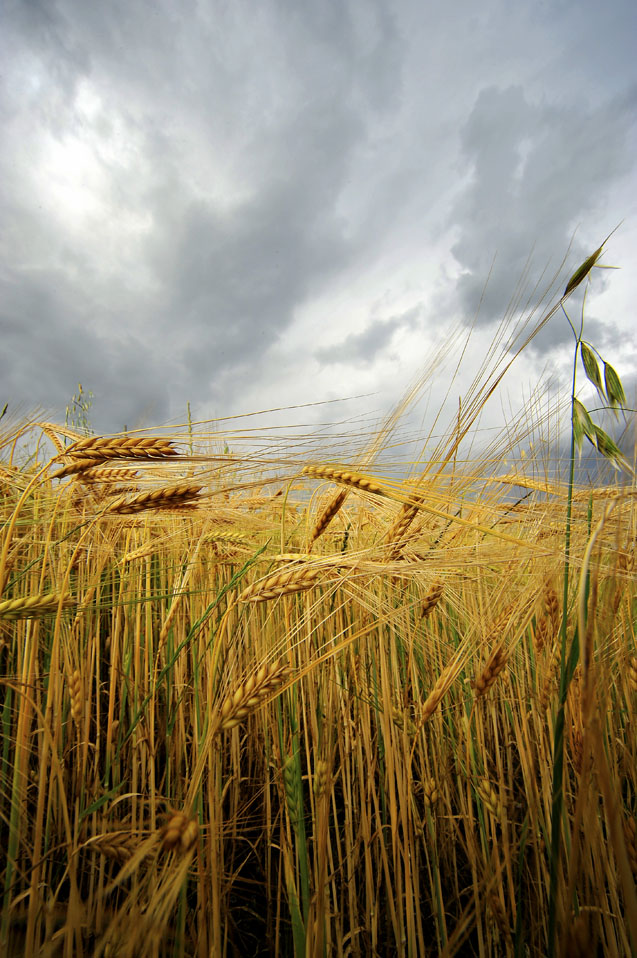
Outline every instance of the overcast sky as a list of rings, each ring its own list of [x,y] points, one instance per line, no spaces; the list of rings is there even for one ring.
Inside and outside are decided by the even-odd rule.
[[[591,336],[629,385],[634,382],[637,233],[637,6],[633,0],[457,1],[451,4],[426,4],[418,0],[321,0],[316,2],[180,0],[3,0],[0,57],[0,401],[61,416],[79,381],[94,394],[92,424],[100,431],[185,421],[188,401],[196,418],[221,417],[273,407],[369,394],[350,408],[385,411],[431,354],[434,342],[459,323],[472,322],[489,272],[493,268],[477,321],[476,349],[487,342],[519,283],[531,253],[530,287],[547,264],[556,269],[577,229],[561,283],[622,219],[603,259],[623,269],[596,274],[588,306]],[[541,372],[568,376],[569,330],[557,315],[519,366],[511,388],[526,388]],[[337,406],[307,411],[306,417],[325,420]]]

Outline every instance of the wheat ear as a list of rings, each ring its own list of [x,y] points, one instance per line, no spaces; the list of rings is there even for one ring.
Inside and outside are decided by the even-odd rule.
[[[68,681],[71,706],[71,713],[75,724],[79,727],[82,717],[83,712],[82,689],[81,673],[76,669],[69,677]]]
[[[138,844],[134,836],[127,832],[116,832],[112,833],[106,833],[92,840],[90,844],[106,857],[110,858],[122,865],[129,861],[137,849]]]
[[[316,582],[324,569],[320,566],[313,566],[305,567],[297,565],[291,569],[276,573],[254,583],[242,591],[238,597],[238,602],[259,602],[304,591],[312,587]]]
[[[64,451],[64,455],[74,458],[85,459],[105,460],[115,458],[168,458],[178,455],[178,451],[174,447],[172,441],[160,438],[150,437],[89,437],[74,443]]]
[[[250,713],[256,709],[274,692],[284,683],[289,676],[291,671],[290,667],[284,662],[276,661],[270,664],[265,664],[233,693],[227,696],[220,709],[220,716],[221,720],[219,726],[221,730],[229,730],[240,724]]]
[[[61,601],[63,609],[74,603],[72,599],[61,600],[61,596],[54,594],[43,594],[0,601],[0,617],[13,619],[24,618],[32,618],[56,613]]]
[[[341,490],[329,501],[323,510],[319,515],[316,521],[309,540],[309,549],[311,550],[313,544],[325,531],[341,508],[348,494],[347,490]]]
[[[313,478],[326,479],[356,488],[363,491],[369,492],[383,496],[387,494],[379,483],[372,479],[361,474],[339,467],[324,465],[322,466],[306,466],[303,470],[303,474]]]
[[[117,499],[108,506],[106,513],[125,514],[132,514],[151,509],[158,509],[162,510],[179,508],[194,505],[197,497],[203,486],[185,483],[171,487],[163,487],[153,491],[140,494],[131,499],[123,497]]]
[[[508,651],[501,647],[493,652],[479,676],[474,680],[473,684],[476,701],[487,694],[506,665],[508,658]]]
[[[182,853],[189,851],[194,845],[197,839],[199,830],[197,822],[181,812],[172,810],[168,821],[160,830],[162,848],[167,851],[176,851]]]

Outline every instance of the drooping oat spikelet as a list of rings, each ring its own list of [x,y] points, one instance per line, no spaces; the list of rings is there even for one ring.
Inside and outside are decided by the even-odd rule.
[[[508,651],[502,647],[498,647],[492,654],[479,676],[474,680],[473,684],[476,700],[481,698],[486,695],[495,682],[507,663],[508,657]]]
[[[225,699],[220,711],[221,716],[220,729],[229,730],[240,724],[250,713],[256,709],[274,692],[283,684],[290,675],[291,669],[286,663],[276,661],[270,664],[265,664],[234,692]]]
[[[74,722],[79,726],[81,721],[83,712],[82,684],[80,671],[76,669],[69,677],[68,681],[71,706],[71,712]]]
[[[303,474],[307,475],[313,478],[325,479],[341,483],[368,492],[374,493],[380,495],[386,495],[381,485],[375,480],[353,471],[340,467],[325,465],[320,466],[306,466],[303,470]]]
[[[321,566],[304,566],[296,563],[293,568],[273,574],[252,584],[242,591],[238,597],[238,602],[260,602],[307,590],[315,584],[323,571]]]
[[[0,601],[0,618],[18,619],[23,618],[33,618],[48,615],[55,614],[60,604],[61,597],[56,594],[42,594]],[[63,609],[73,604],[73,599],[63,599],[62,603]]]
[[[119,498],[109,505],[106,512],[110,514],[133,514],[150,509],[167,510],[194,505],[202,486],[188,483],[184,483],[171,487],[162,487],[153,491],[140,494],[131,499]]]
[[[314,542],[322,535],[341,508],[347,496],[347,490],[340,490],[327,504],[317,519],[311,534],[309,542],[309,550],[311,550]]]
[[[181,812],[173,811],[169,820],[160,830],[162,848],[167,851],[173,851],[184,853],[190,850],[194,845],[197,839],[199,830],[197,822]]]
[[[441,581],[437,581],[433,585],[425,597],[421,609],[420,618],[422,619],[428,617],[433,612],[439,601],[444,591],[444,585]]]

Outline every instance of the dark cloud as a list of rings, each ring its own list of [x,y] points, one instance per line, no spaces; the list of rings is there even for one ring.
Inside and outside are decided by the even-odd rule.
[[[574,20],[575,5],[527,9],[489,0],[478,9],[466,0],[425,17],[415,0],[352,0],[305,5],[266,0],[262,3],[129,0],[101,4],[75,0],[9,0],[4,9],[0,113],[3,141],[0,156],[0,318],[3,332],[2,385],[11,400],[63,409],[80,381],[95,393],[94,418],[104,430],[146,419],[182,418],[187,400],[203,414],[232,410],[246,393],[265,392],[285,377],[289,402],[348,394],[354,366],[364,366],[366,391],[398,331],[425,327],[413,303],[426,303],[432,326],[473,315],[494,254],[497,261],[480,311],[483,323],[503,314],[534,241],[538,268],[548,257],[562,257],[574,226],[588,214],[598,217],[608,191],[630,172],[634,110],[628,4],[601,12],[585,0],[586,16]],[[359,290],[356,314],[371,317],[363,333],[354,333],[334,291],[349,289]],[[564,346],[569,334],[556,317],[533,346],[539,356]],[[417,272],[434,257],[444,260],[436,309]],[[604,74],[589,81],[585,57],[604,36],[615,55],[603,54]],[[316,302],[326,303],[325,317],[310,328],[306,316]],[[533,64],[519,55],[523,44],[542,48]],[[448,252],[451,244],[462,275],[456,280]],[[566,60],[556,21],[574,54]],[[318,360],[323,366],[320,382],[310,381]],[[573,258],[591,252],[574,244]]]
[[[573,102],[562,105],[530,99],[519,85],[503,89],[491,87],[480,92],[462,133],[462,155],[470,170],[470,180],[455,204],[453,220],[461,234],[451,250],[463,271],[456,290],[468,322],[478,313],[478,322],[490,323],[503,318],[526,267],[532,243],[535,247],[526,279],[527,290],[537,289],[538,299],[551,277],[551,270],[541,275],[548,262],[559,263],[562,254],[567,250],[575,228],[587,214],[595,214],[601,230],[608,226],[607,217],[599,214],[610,187],[635,169],[629,134],[634,116],[637,88],[595,108]],[[582,247],[576,236],[569,261],[574,269],[593,251]],[[557,324],[551,324],[552,336],[547,332],[538,342],[555,343]]]
[[[390,343],[396,331],[416,328],[421,314],[421,308],[417,307],[407,311],[403,314],[385,319],[377,319],[370,322],[362,332],[349,334],[342,342],[315,351],[314,355],[320,363],[326,365],[338,363],[371,363]]]

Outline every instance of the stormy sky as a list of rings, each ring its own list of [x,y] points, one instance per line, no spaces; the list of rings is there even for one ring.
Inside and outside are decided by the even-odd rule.
[[[40,406],[59,419],[80,381],[94,396],[91,418],[98,431],[184,421],[188,401],[196,418],[223,417],[267,408],[365,395],[352,408],[388,409],[449,329],[475,324],[476,349],[487,344],[513,297],[520,309],[538,301],[571,245],[555,290],[619,223],[602,261],[622,269],[596,273],[587,299],[588,328],[628,386],[634,385],[637,222],[637,71],[634,54],[637,20],[635,0],[501,2],[497,0],[431,5],[411,0],[322,0],[318,3],[168,0],[3,0],[0,80],[0,405]],[[547,371],[556,379],[567,374],[571,335],[563,318],[555,317],[523,358],[513,389]],[[330,415],[319,406],[306,417]]]

